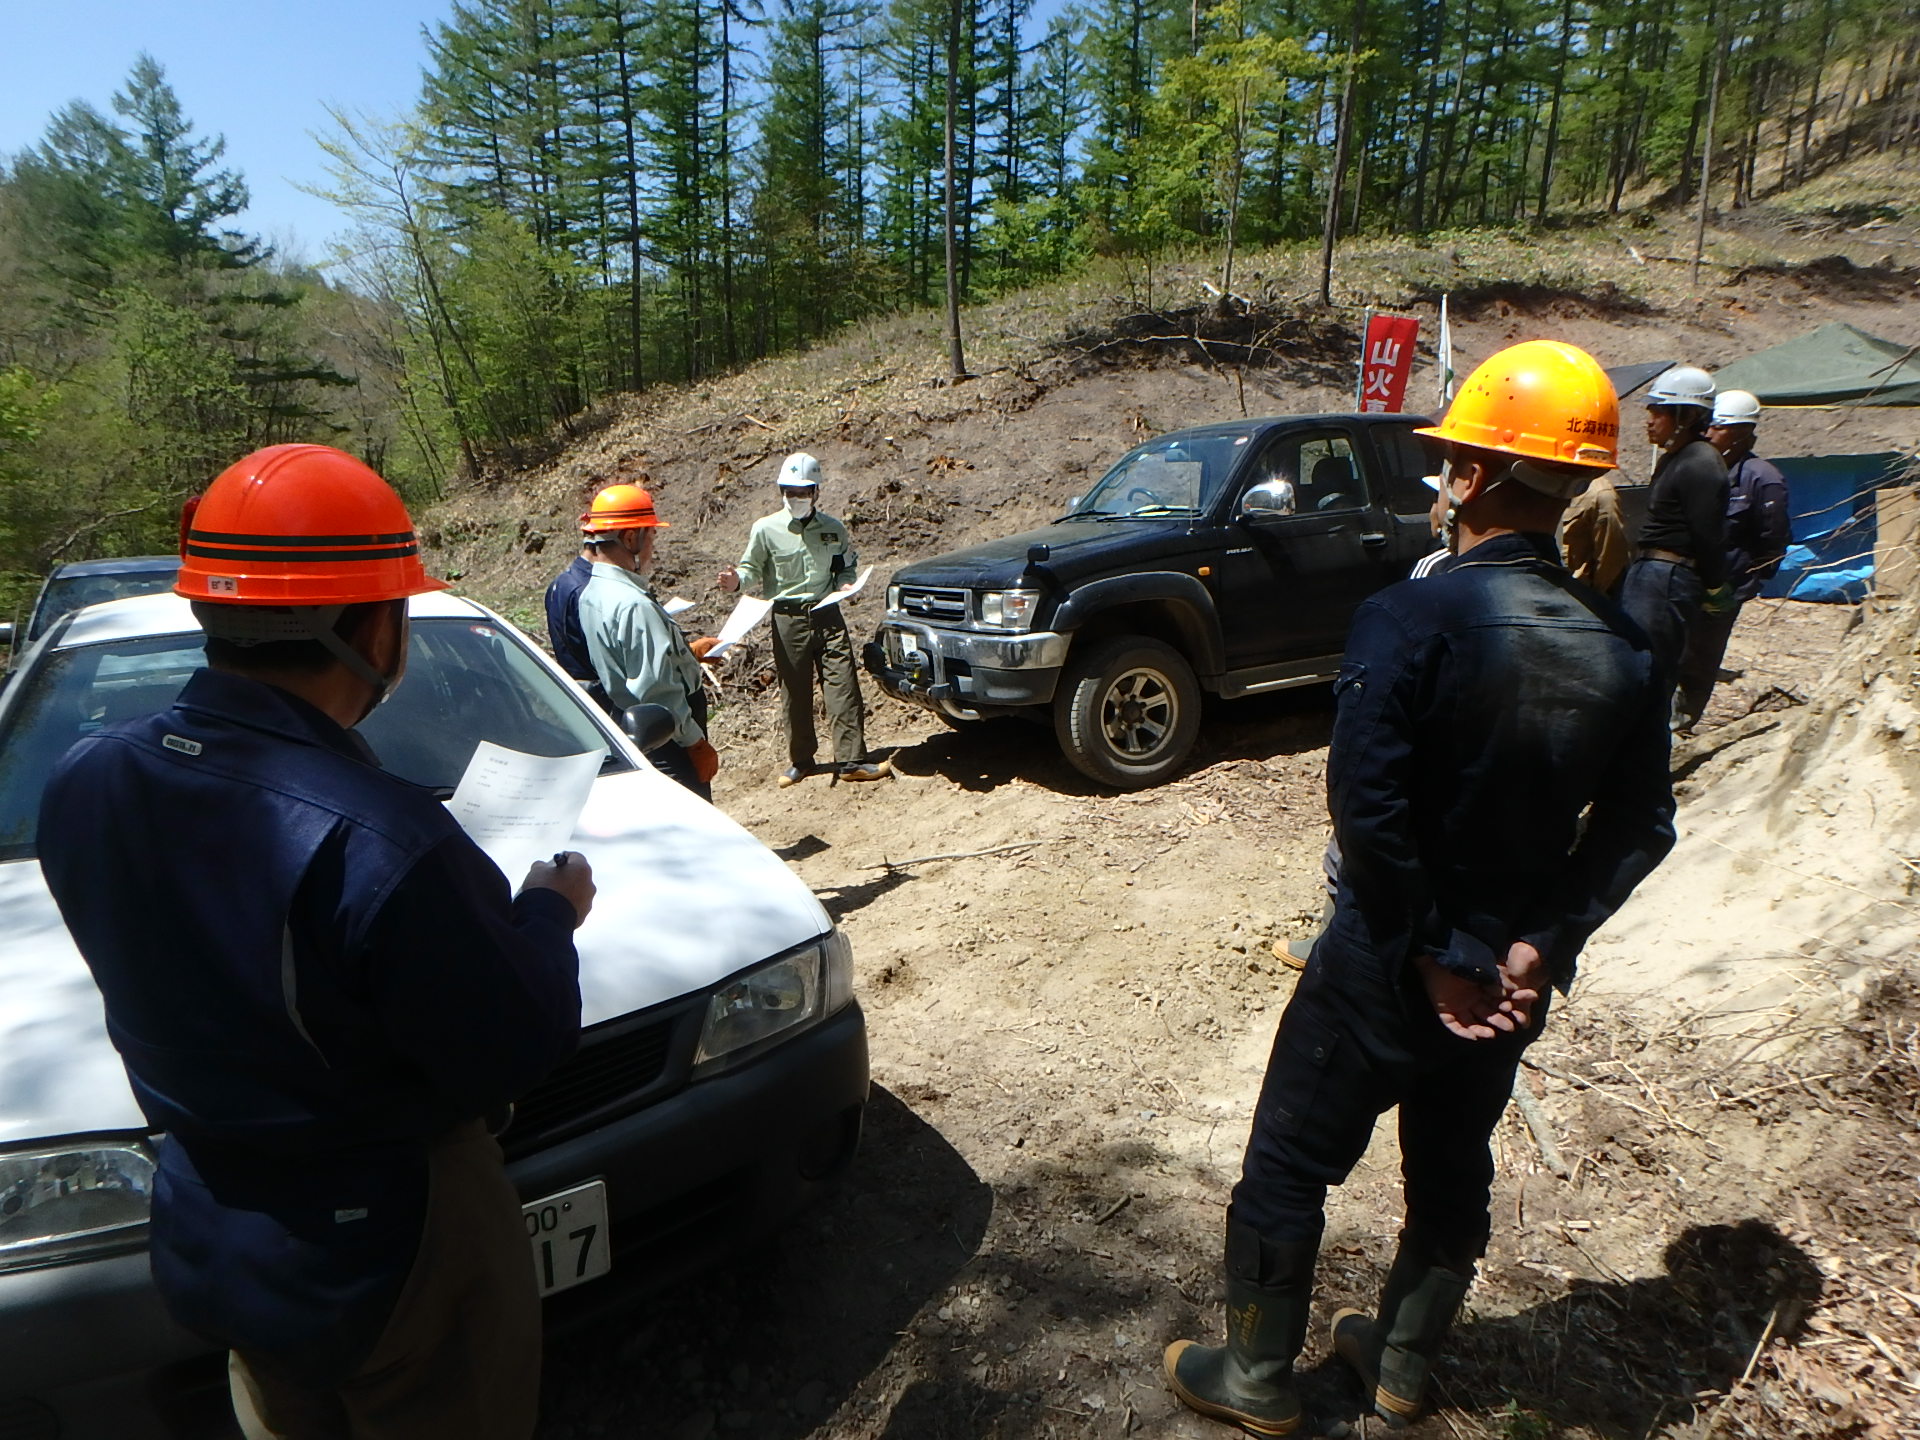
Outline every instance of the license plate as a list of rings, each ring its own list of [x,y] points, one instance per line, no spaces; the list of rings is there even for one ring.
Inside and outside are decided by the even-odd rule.
[[[606,1274],[611,1263],[605,1182],[594,1181],[522,1206],[539,1292],[543,1296],[564,1290]]]
[[[896,662],[904,665],[910,661],[918,660],[922,653],[917,638],[909,634],[897,631],[889,632],[889,639],[894,649]]]

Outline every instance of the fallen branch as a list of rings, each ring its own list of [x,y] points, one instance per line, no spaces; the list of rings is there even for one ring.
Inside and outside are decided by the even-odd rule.
[[[1571,1172],[1559,1150],[1550,1122],[1540,1105],[1527,1086],[1523,1075],[1516,1070],[1512,1094],[1516,1107],[1527,1125],[1539,1150],[1543,1162],[1557,1178],[1568,1179]]]
[[[1050,840],[1027,841],[972,851],[926,855],[896,862],[883,859],[882,864],[860,867],[864,870],[877,870],[892,872],[931,862],[983,857],[1029,849],[1054,843]]]

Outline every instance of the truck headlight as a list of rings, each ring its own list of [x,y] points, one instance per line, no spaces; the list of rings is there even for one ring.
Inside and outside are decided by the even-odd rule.
[[[791,1037],[844,1007],[852,998],[851,945],[837,928],[819,939],[724,982],[711,998],[694,1058],[694,1074],[717,1070],[739,1062],[776,1041]]]
[[[980,624],[985,627],[1014,631],[1023,631],[1029,628],[1040,597],[1039,592],[1032,590],[980,591],[978,612]]]
[[[99,1139],[0,1153],[0,1272],[75,1260],[110,1250],[129,1248],[142,1238],[149,1219],[155,1166],[151,1151],[142,1139]]]
[[[896,584],[890,584],[887,588],[885,594],[885,607],[888,614],[901,614],[901,587]]]

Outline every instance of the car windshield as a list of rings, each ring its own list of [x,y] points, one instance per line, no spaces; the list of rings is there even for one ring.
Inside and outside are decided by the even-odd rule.
[[[1223,489],[1234,466],[1246,451],[1249,436],[1228,431],[1162,438],[1135,448],[1116,463],[1071,512],[1072,517],[1106,519],[1193,515],[1206,512]]]
[[[357,728],[388,770],[444,795],[456,785],[481,740],[544,757],[608,751],[602,773],[631,768],[586,712],[584,699],[555,677],[506,631],[481,619],[438,618],[413,622],[407,675],[387,700]],[[205,659],[198,632],[106,642],[56,651],[14,682],[24,688],[11,698],[0,733],[0,861],[31,857],[41,793],[48,774],[70,745],[103,727],[166,708]]]
[[[55,575],[47,583],[33,611],[26,639],[30,641],[38,638],[65,616],[86,606],[164,592],[172,587],[178,567],[174,564],[149,570],[124,573]]]

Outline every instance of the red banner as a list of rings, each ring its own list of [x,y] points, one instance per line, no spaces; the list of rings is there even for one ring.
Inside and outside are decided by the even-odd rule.
[[[1363,346],[1360,384],[1359,409],[1364,412],[1399,412],[1402,408],[1415,350],[1418,322],[1415,318],[1378,314],[1370,317]]]

